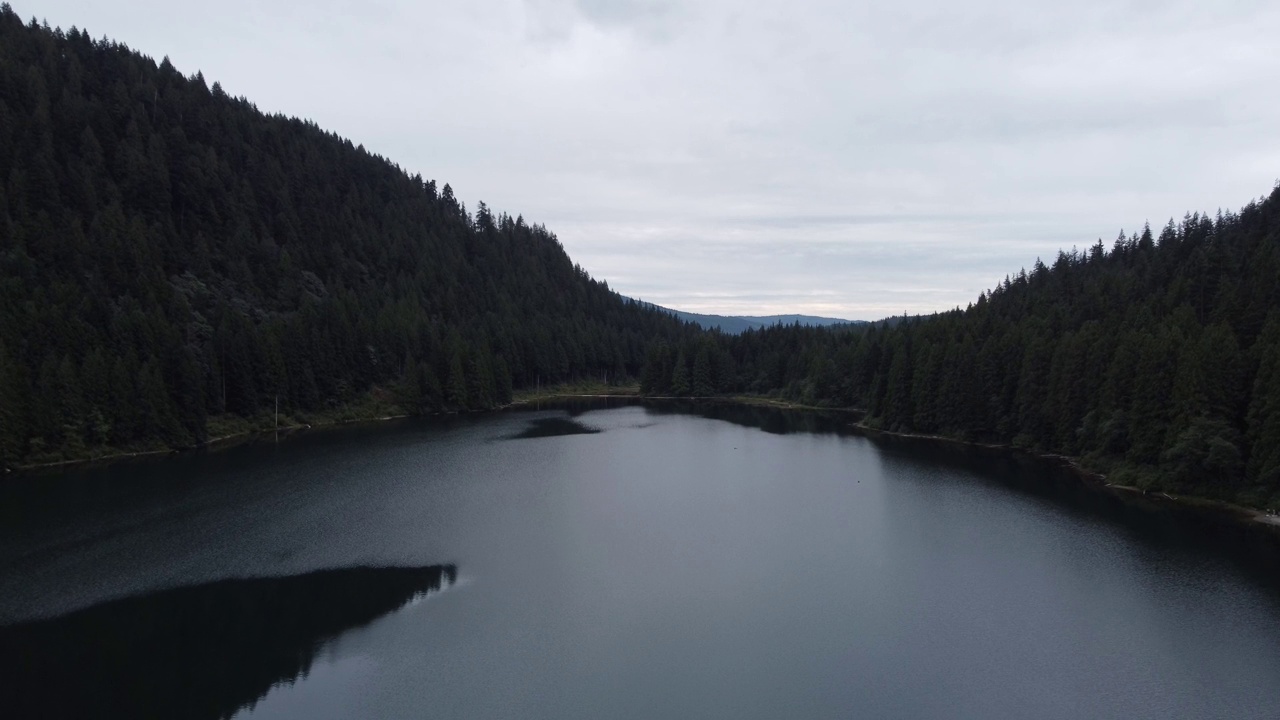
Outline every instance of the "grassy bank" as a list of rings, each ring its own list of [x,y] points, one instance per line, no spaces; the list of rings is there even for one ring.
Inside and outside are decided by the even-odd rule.
[[[248,417],[227,414],[211,416],[206,421],[206,440],[193,446],[185,447],[172,447],[158,442],[142,446],[118,447],[107,445],[76,447],[59,452],[33,456],[30,461],[12,468],[17,471],[45,469],[95,462],[180,452],[186,450],[207,447],[262,433],[277,431],[291,431],[312,427],[380,420],[410,415],[408,411],[397,403],[393,394],[378,387],[348,402],[328,410],[302,413],[295,413],[267,411]]]
[[[398,403],[391,394],[376,388],[351,402],[328,410],[299,413],[281,412],[277,419],[275,412],[264,412],[248,418],[234,415],[223,415],[210,417],[207,422],[208,444],[240,436],[277,430],[294,430],[302,428],[403,417],[412,414]]]
[[[850,413],[857,414],[865,411],[857,408],[841,407],[828,407],[811,405],[764,396],[736,395],[718,399],[749,406],[762,407],[790,410],[797,410]]]
[[[32,456],[29,461],[9,469],[15,471],[47,469],[153,455],[160,455],[219,445],[264,433],[287,432],[316,427],[385,420],[422,414],[411,410],[400,403],[395,392],[382,388],[374,388],[345,403],[321,411],[291,412],[284,409],[277,415],[272,408],[248,417],[229,414],[211,416],[206,419],[206,440],[193,446],[173,447],[160,442],[128,447],[119,447],[107,445],[74,447]],[[639,385],[610,385],[596,381],[582,381],[515,392],[511,405],[519,405],[565,398],[602,397],[639,397]]]
[[[573,383],[565,383],[538,388],[518,390],[513,395],[512,405],[520,405],[569,398],[614,397],[640,397],[639,384],[614,385],[596,381],[582,381]]]

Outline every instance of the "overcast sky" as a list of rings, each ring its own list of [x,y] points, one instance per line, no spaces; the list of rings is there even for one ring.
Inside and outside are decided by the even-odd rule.
[[[464,2],[182,2],[175,0],[12,0],[15,12],[119,40],[190,75],[197,70],[265,110],[309,118],[426,177],[449,183],[472,210],[477,201],[552,229],[578,263],[622,293],[684,310],[733,314],[808,313],[860,319],[961,307],[1009,273],[1075,245],[1081,247],[1197,210],[1233,209],[1270,191],[1280,175],[1280,10],[1278,2],[967,1],[809,2],[610,0],[471,0]]]

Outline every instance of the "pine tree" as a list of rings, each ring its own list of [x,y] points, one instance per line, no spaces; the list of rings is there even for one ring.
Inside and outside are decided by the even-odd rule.
[[[0,470],[16,463],[25,453],[25,443],[27,436],[26,418],[27,402],[19,367],[10,359],[3,345],[0,345]]]
[[[715,394],[715,387],[712,379],[711,356],[711,350],[707,344],[701,344],[695,356],[690,385],[690,389],[693,395],[707,397]]]
[[[674,364],[670,386],[672,394],[679,396],[686,396],[690,394],[692,390],[691,380],[687,362],[683,349],[677,355]]]
[[[454,409],[464,410],[468,408],[467,379],[463,369],[463,364],[461,352],[455,351],[450,359],[449,368],[449,377],[446,401],[449,406]]]

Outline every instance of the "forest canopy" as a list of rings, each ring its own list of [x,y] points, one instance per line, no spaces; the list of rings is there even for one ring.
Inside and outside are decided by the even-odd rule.
[[[509,401],[513,388],[580,377],[623,378],[637,374],[649,343],[694,331],[668,314],[621,297],[572,262],[550,230],[478,204],[470,213],[447,184],[441,187],[306,121],[262,112],[199,75],[184,76],[166,59],[158,63],[120,44],[19,19],[7,5],[0,12],[0,379],[0,466],[138,448],[189,446],[207,439],[210,416],[252,417],[276,408],[302,416],[345,406],[381,388],[406,412],[488,408]]]
[[[731,335],[701,330],[649,305],[622,297],[572,262],[550,230],[479,204],[470,212],[452,192],[305,120],[261,113],[251,102],[112,41],[23,21],[5,4],[0,21],[0,467],[140,449],[190,446],[209,439],[211,424],[280,410],[298,419],[379,398],[408,413],[491,408],[510,401],[514,389],[581,378],[639,382],[643,393],[663,396],[768,395],[815,405],[861,408],[870,427],[1002,444],[1077,457],[1118,482],[1260,503],[1280,503],[1280,189],[1236,212],[1200,213],[1055,257],[1009,277],[962,310],[855,326],[777,326]]]
[[[1041,262],[1008,278],[965,309],[860,328],[773,328],[731,336],[709,336],[651,347],[642,376],[643,389],[654,394],[703,394],[707,391],[775,395],[810,404],[865,408],[868,425],[894,431],[935,434],[1083,458],[1090,467],[1112,473],[1111,481],[1259,503],[1280,502],[1280,193],[1279,189],[1236,212],[1190,214],[1155,233],[1149,228],[1082,251],[1061,252],[1050,266]]]

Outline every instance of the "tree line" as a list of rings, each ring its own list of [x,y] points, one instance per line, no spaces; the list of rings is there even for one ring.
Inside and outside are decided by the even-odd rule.
[[[279,407],[296,416],[335,410],[380,392],[408,412],[490,408],[508,401],[514,389],[586,377],[638,382],[649,395],[767,394],[814,405],[863,408],[869,424],[891,430],[938,434],[1076,456],[1121,482],[1262,503],[1280,500],[1280,190],[1235,212],[1195,215],[1068,253],[1007,278],[965,309],[861,326],[778,326],[732,335],[702,331],[646,304],[623,298],[572,262],[550,230],[478,204],[473,212],[443,187],[301,119],[263,114],[248,101],[109,40],[23,21],[5,4],[0,13],[0,467],[141,448],[186,446],[206,440],[211,417],[253,418]]]
[[[584,377],[622,379],[637,375],[650,342],[676,339],[694,331],[669,315],[620,296],[573,263],[550,230],[478,204],[471,212],[453,193],[307,121],[264,113],[197,74],[185,77],[166,59],[158,63],[118,43],[22,20],[6,5],[0,8],[0,405],[0,466],[120,450],[187,446],[205,440],[210,416],[253,417],[276,408],[298,415],[337,409],[379,389],[408,412],[489,408],[509,401],[514,388]]]
[[[641,376],[646,393],[697,395],[728,392],[774,395],[810,404],[863,408],[869,424],[888,430],[942,435],[1080,457],[1091,467],[1112,473],[1111,481],[1234,499],[1252,503],[1280,502],[1280,190],[1238,211],[1189,215],[1155,233],[1148,227],[1105,246],[1101,240],[1085,251],[1061,252],[1050,266],[1039,261],[980,296],[965,309],[862,327],[776,327],[732,336],[709,334],[650,349]]]

